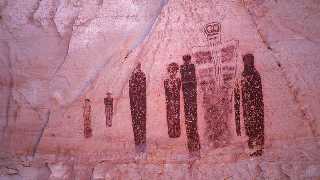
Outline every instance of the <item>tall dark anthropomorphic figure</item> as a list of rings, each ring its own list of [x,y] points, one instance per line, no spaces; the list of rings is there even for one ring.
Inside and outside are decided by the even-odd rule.
[[[197,84],[196,79],[195,68],[194,64],[191,63],[191,56],[189,55],[184,55],[183,58],[184,63],[180,68],[181,77],[182,81],[182,85],[184,104],[184,109],[186,121],[187,144],[190,155],[194,156],[192,155],[200,156],[200,143],[197,125]]]
[[[241,87],[241,92],[244,122],[246,133],[248,137],[248,144],[249,148],[256,150],[250,156],[258,156],[262,155],[264,143],[264,108],[262,88],[261,78],[260,75],[254,66],[254,56],[251,54],[247,54],[243,57],[244,69],[242,74]],[[240,89],[236,87],[235,92],[235,101],[236,123],[240,118],[236,116],[239,115]],[[237,123],[237,127],[241,123]],[[240,133],[237,134],[240,135]]]
[[[83,105],[83,110],[84,126],[84,134],[85,138],[88,138],[92,136],[91,121],[91,108],[90,101],[89,99],[85,99],[84,106]]]
[[[130,78],[129,83],[129,90],[130,104],[132,120],[133,131],[134,135],[134,139],[136,147],[136,152],[140,153],[145,152],[146,148],[146,77],[144,73],[142,72],[141,68],[141,64],[139,63],[134,70]]]
[[[164,84],[166,99],[167,116],[168,134],[170,138],[176,138],[180,137],[181,132],[180,123],[180,96],[181,82],[180,78],[177,78],[176,75],[179,69],[179,65],[176,63],[170,63],[168,67],[169,78],[164,80]]]
[[[106,122],[106,127],[110,127],[112,126],[112,122],[113,108],[113,99],[110,92],[109,92],[105,95],[107,95],[105,99],[104,97],[105,110]]]

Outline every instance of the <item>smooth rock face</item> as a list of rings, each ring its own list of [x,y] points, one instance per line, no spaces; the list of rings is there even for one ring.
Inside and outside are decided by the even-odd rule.
[[[320,163],[319,153],[320,115],[320,22],[320,2],[316,0],[295,1],[239,0],[235,1],[205,0],[168,1],[164,0],[116,0],[0,0],[0,153],[0,179],[95,179],[287,179],[320,179]],[[180,93],[180,117],[181,135],[177,138],[170,138],[168,134],[166,102],[164,80],[170,78],[166,67],[173,62],[182,65],[185,54],[191,55],[197,77],[197,126],[201,147],[199,154],[188,152],[183,86]],[[234,88],[240,84],[244,68],[242,57],[249,53],[254,54],[254,66],[261,76],[264,110],[264,148],[262,156],[249,157],[253,150],[248,148],[245,119],[241,100],[239,125],[241,136],[237,136],[234,105]],[[137,147],[134,140],[129,97],[129,79],[139,61],[146,78],[146,143],[141,153],[136,153]],[[90,99],[89,127],[92,131],[92,137],[84,138],[84,119],[83,115],[85,99]],[[112,127],[106,126],[106,112],[104,100],[108,91],[113,98],[112,117]],[[181,78],[179,70],[176,77]]]

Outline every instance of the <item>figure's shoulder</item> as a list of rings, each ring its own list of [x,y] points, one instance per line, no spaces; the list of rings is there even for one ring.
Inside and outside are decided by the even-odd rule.
[[[257,80],[261,80],[261,77],[259,72],[255,69],[252,74],[252,78]]]
[[[184,64],[180,66],[180,70],[186,70],[195,69],[195,65],[193,64]]]
[[[132,73],[129,79],[129,83],[135,79],[135,73]]]
[[[259,72],[257,70],[256,72],[257,76],[260,80],[261,78],[261,76]]]
[[[140,71],[138,72],[140,77],[146,78],[146,76],[144,72],[142,71]]]

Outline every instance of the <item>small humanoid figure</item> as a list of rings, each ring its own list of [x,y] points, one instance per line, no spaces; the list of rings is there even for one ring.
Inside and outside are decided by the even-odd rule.
[[[113,99],[110,92],[109,91],[106,95],[108,96],[105,98],[104,99],[105,109],[106,123],[106,127],[110,127],[112,126],[112,122],[113,108]]]
[[[241,87],[242,102],[244,123],[247,137],[248,135],[248,148],[257,150],[253,153],[249,156],[261,156],[263,152],[264,140],[264,108],[262,88],[261,78],[259,73],[254,66],[254,56],[251,54],[246,54],[243,58],[244,66],[244,70],[242,74]],[[240,90],[236,86],[235,93],[235,108],[236,122],[239,121],[240,96],[239,94]],[[239,131],[237,126],[237,131],[238,135],[240,135]],[[235,125],[239,126],[240,122]]]
[[[191,156],[195,156],[200,157],[200,143],[197,125],[197,86],[195,70],[195,65],[191,63],[191,56],[189,55],[184,55],[183,58],[184,63],[180,68],[181,77],[182,81],[182,86],[184,102],[184,109],[186,121],[186,127],[187,139],[188,149]]]
[[[91,110],[90,99],[85,99],[85,101],[83,109],[84,125],[84,134],[85,138],[88,138],[92,136],[91,121]]]
[[[180,137],[181,132],[180,123],[180,96],[181,82],[180,78],[177,78],[176,75],[179,69],[179,65],[176,63],[170,63],[168,67],[169,78],[164,80],[164,84],[166,99],[167,116],[168,134],[170,138],[176,138]]]
[[[134,139],[136,147],[136,152],[141,153],[145,152],[146,148],[146,79],[145,75],[142,71],[141,68],[141,64],[139,63],[134,70],[130,78],[129,83],[129,89],[130,105],[132,120],[133,131],[134,135]]]

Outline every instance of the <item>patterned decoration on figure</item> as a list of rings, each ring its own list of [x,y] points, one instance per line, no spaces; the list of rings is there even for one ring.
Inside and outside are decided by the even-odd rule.
[[[85,102],[83,107],[83,111],[84,125],[84,137],[87,138],[91,137],[92,136],[91,121],[91,111],[92,111],[90,103],[90,99],[85,99]]]
[[[204,32],[210,45],[213,46],[221,43],[221,24],[218,22],[213,22],[206,24],[204,27]]]
[[[203,94],[204,119],[206,123],[205,137],[206,137],[210,145],[215,148],[222,147],[229,144],[231,138],[230,123],[232,107],[232,99],[233,87],[234,87],[237,69],[237,53],[238,41],[232,40],[211,46],[199,47],[193,47],[193,56],[197,65],[197,71],[198,81],[200,85],[200,88]]]
[[[109,92],[106,93],[106,98],[104,98],[105,109],[106,123],[106,127],[111,127],[112,125],[113,108],[113,101],[112,94]]]

